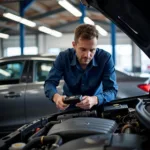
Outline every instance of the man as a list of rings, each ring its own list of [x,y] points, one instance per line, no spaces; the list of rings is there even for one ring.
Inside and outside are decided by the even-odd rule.
[[[115,72],[114,65],[111,55],[107,52],[101,49],[96,48],[98,39],[98,32],[95,27],[95,26],[87,24],[82,24],[77,27],[75,31],[75,35],[74,40],[72,43],[73,48],[68,49],[65,51],[60,52],[54,63],[52,68],[49,73],[48,77],[45,82],[44,86],[45,90],[45,95],[50,99],[55,102],[57,107],[61,110],[65,110],[67,108],[78,107],[82,109],[90,109],[94,106],[98,106],[104,103],[109,102],[115,99],[117,94],[118,88],[116,81],[116,76]],[[74,106],[70,106],[63,103],[64,98],[67,96],[73,96],[76,95],[82,95],[82,101]],[[56,87],[59,83],[63,76],[65,83],[63,88],[65,96],[59,95],[57,92]]]

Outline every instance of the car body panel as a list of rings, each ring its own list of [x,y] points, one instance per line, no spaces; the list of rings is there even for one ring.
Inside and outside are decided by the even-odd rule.
[[[140,77],[128,74],[122,71],[116,69],[116,73],[118,88],[119,89],[117,94],[117,98],[125,98],[134,96],[138,96],[146,94],[147,93],[143,91],[136,86],[143,83],[149,78],[147,77]]]
[[[43,86],[44,82],[35,82],[33,83],[28,83],[27,86],[25,100],[26,104],[25,102],[26,118],[26,122],[30,122],[39,118],[39,117],[41,118],[50,114],[57,112],[58,110],[55,105],[52,101],[48,100],[49,99],[45,97],[44,88]]]
[[[40,61],[48,60],[52,62],[54,61],[54,59],[50,57],[42,57],[38,55],[34,56],[17,56],[5,58],[1,58],[0,60],[0,64],[8,63],[21,62],[19,61],[24,62],[24,69],[22,74],[20,80],[8,80],[7,82],[1,81],[0,82],[0,134],[6,133],[14,130],[22,125],[40,117],[42,117],[58,111],[55,105],[49,99],[45,97],[43,84],[44,86],[44,81],[42,82],[33,82],[33,63],[31,63],[33,60]]]
[[[125,98],[134,96],[138,96],[146,94],[147,93],[143,91],[136,86],[139,84],[144,83],[147,78],[146,79],[144,78],[139,78],[127,76],[122,79],[118,77],[117,80],[118,86],[118,90],[119,88],[117,95],[118,98]]]
[[[13,123],[14,127],[16,125],[20,125],[25,123],[25,115],[24,100],[26,85],[26,83],[20,83],[22,84],[8,85],[0,85],[0,118],[0,129],[3,126],[8,126],[8,127],[12,125]]]
[[[0,132],[8,132],[25,123],[25,109],[24,105],[25,101],[24,100],[26,88],[26,76],[27,66],[27,62],[22,60],[15,60],[17,59],[11,60],[10,59],[6,61],[5,60],[3,61],[0,60],[0,67],[1,71],[0,82]],[[16,64],[19,63],[23,64],[21,73],[19,79],[15,78],[13,80],[13,77],[8,79],[9,80],[3,80],[3,67],[8,67],[6,66],[12,67],[11,64]],[[10,70],[5,71],[4,69],[5,72],[4,73],[9,73]]]

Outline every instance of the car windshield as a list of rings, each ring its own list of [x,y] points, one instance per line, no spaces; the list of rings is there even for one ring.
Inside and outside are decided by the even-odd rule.
[[[24,63],[25,62],[9,62],[5,63],[0,63],[0,81],[7,80],[20,79],[22,74]]]

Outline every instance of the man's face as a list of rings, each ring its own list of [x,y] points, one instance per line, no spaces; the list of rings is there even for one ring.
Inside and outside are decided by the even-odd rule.
[[[96,37],[90,40],[84,39],[79,38],[78,41],[79,42],[72,42],[72,44],[76,52],[77,57],[79,62],[81,66],[84,65],[82,66],[87,66],[93,58],[95,54],[96,51],[97,41]]]

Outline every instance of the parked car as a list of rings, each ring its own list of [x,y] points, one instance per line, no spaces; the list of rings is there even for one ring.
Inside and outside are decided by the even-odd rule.
[[[49,99],[45,97],[43,86],[45,80],[56,56],[48,55],[29,55],[27,56],[18,56],[2,58],[0,60],[0,133],[7,133],[17,128],[23,124],[28,123],[38,118],[54,113],[58,111],[54,104]],[[117,98],[123,98],[131,96],[141,95],[145,93],[145,92],[139,89],[137,85],[145,82],[146,78],[135,77],[127,74],[116,69],[117,80],[119,87],[119,89]],[[64,81],[62,80],[57,88],[60,95],[63,91],[63,85]]]
[[[116,69],[116,73],[118,86],[119,89],[117,95],[117,99],[124,98],[132,97],[146,94],[147,93],[149,92],[144,90],[138,86],[145,83],[148,83],[148,78],[150,77],[146,76],[140,76],[140,75],[138,76],[131,73],[129,73]]]
[[[147,93],[150,93],[150,76],[144,83],[140,84],[139,84],[136,86]]]
[[[0,59],[0,133],[7,133],[15,129],[20,126],[33,120],[58,111],[53,103],[45,97],[43,86],[43,84],[55,58],[54,56],[45,56],[37,55],[35,56],[18,56],[3,58]],[[62,88],[58,85],[58,91],[61,93]]]

